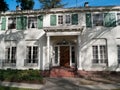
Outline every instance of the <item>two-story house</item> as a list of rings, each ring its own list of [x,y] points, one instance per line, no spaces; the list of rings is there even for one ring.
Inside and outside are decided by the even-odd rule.
[[[120,65],[119,67],[120,61],[120,6],[110,6],[108,7],[91,7],[69,8],[59,8],[47,10],[32,10],[20,11],[22,10],[4,12],[0,14],[0,68],[3,69],[9,68],[16,69],[30,69],[30,68],[34,69],[47,70],[51,67],[59,66],[66,67],[77,67],[78,70],[96,71],[109,70],[116,71],[120,71]]]

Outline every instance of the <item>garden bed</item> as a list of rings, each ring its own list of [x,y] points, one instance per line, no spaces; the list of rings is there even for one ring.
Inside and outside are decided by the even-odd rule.
[[[43,84],[44,83],[44,79],[43,78],[41,74],[40,76],[40,71],[38,70],[16,70],[8,69],[6,70],[0,70],[0,81],[16,82],[29,83],[36,83]]]

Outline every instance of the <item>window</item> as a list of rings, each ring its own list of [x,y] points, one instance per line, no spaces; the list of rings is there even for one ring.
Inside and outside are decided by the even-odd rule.
[[[120,24],[120,13],[117,13],[117,22],[119,26]]]
[[[58,46],[57,46],[53,49],[55,49],[55,64],[58,64]]]
[[[10,18],[8,18],[8,29],[16,29],[16,18],[12,17]]]
[[[56,15],[51,15],[50,18],[50,25],[52,26],[56,26]]]
[[[63,16],[62,15],[58,15],[58,24],[63,24]]]
[[[120,65],[120,45],[117,46],[118,58],[118,62]]]
[[[37,28],[37,17],[28,17],[28,28]]]
[[[96,26],[103,26],[103,14],[93,14],[93,25]]]
[[[5,49],[5,59],[4,64],[7,65],[11,65],[12,63],[15,64],[16,62],[16,47],[9,47]]]
[[[93,52],[93,63],[99,64],[102,63],[100,64],[105,63],[106,63],[107,59],[107,55],[106,46],[104,45],[99,45],[101,46],[96,45],[94,46],[92,46]]]
[[[37,65],[38,61],[38,46],[32,46],[34,47],[30,46],[27,46],[26,60],[25,64],[35,64],[36,63]]]
[[[70,15],[66,15],[66,22],[65,20],[66,24],[70,24],[71,23],[71,19]]]

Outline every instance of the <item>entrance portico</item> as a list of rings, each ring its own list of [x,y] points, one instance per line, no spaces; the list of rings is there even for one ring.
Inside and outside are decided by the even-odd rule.
[[[69,29],[65,30],[61,30],[61,29],[58,30],[54,29],[56,30],[50,29],[45,29],[46,34],[47,38],[47,62],[51,63],[50,64],[50,65],[55,66],[71,67],[72,67],[76,65],[79,66],[78,64],[79,54],[78,56],[79,52],[78,54],[79,50],[79,46],[80,42],[79,44],[80,34],[82,29],[78,29],[70,30]]]

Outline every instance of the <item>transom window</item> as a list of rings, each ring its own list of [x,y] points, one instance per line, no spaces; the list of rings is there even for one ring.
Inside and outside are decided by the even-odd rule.
[[[66,24],[70,24],[71,22],[71,16],[70,15],[66,15],[66,22],[65,20]]]
[[[8,18],[8,29],[16,29],[16,18],[12,17],[10,18]]]
[[[107,62],[107,53],[106,46],[104,45],[94,45],[93,47],[92,45],[93,53],[93,63],[99,64],[102,63],[100,64],[105,63]]]
[[[37,28],[37,17],[28,17],[28,28]]]
[[[63,15],[58,15],[58,24],[63,24]]]
[[[117,52],[118,54],[117,53],[118,58],[118,62],[120,65],[120,45],[118,45],[117,48]]]
[[[30,63],[31,64],[38,63],[38,46],[27,46],[26,59],[26,60],[25,64],[29,64]]]
[[[117,22],[119,26],[120,24],[120,13],[117,13]]]
[[[99,13],[101,14],[93,14],[93,25],[96,26],[103,26],[103,14]]]

